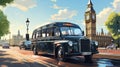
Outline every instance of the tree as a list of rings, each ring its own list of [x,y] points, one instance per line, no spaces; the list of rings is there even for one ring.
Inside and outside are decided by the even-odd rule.
[[[112,36],[115,40],[115,42],[117,42],[120,43],[118,42],[120,37],[119,38],[120,34],[120,31],[119,33],[120,27],[120,13],[118,13],[112,12],[109,16],[106,22],[105,23],[106,26],[108,30],[112,35]]]
[[[2,35],[3,37],[4,35],[9,33],[9,21],[7,20],[7,16],[5,16],[3,12],[0,10],[0,40]],[[13,0],[0,0],[0,6],[1,6],[5,7],[6,5],[7,4],[13,2]]]
[[[0,5],[2,6],[6,6],[7,3],[10,3],[14,1],[15,0],[0,0]]]
[[[0,39],[1,37],[2,36],[9,33],[9,21],[8,21],[6,16],[4,15],[2,11],[0,11]]]

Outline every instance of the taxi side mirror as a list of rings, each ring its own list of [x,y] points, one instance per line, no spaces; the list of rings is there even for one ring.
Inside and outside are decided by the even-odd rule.
[[[84,36],[84,31],[82,31],[82,35]]]

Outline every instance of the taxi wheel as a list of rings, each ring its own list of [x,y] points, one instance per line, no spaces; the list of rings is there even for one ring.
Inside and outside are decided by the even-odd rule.
[[[23,48],[19,47],[21,51],[21,49]]]
[[[33,53],[34,55],[38,55],[38,52],[35,46],[33,49]]]
[[[59,47],[58,49],[57,56],[57,60],[60,61],[65,61],[66,60],[65,57],[64,52],[62,48],[63,47]]]

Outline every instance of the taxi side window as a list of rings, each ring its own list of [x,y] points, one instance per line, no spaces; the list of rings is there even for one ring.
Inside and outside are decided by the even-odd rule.
[[[54,30],[54,35],[56,36],[60,36],[60,31],[58,27],[57,26]]]
[[[46,29],[43,29],[42,32],[42,37],[46,37]]]
[[[40,33],[42,33],[40,29],[38,32],[38,37],[42,37],[42,34]]]
[[[53,28],[48,28],[47,31],[47,37],[52,36],[54,36],[53,31],[54,33]]]
[[[36,32],[37,31],[33,32],[32,39],[36,39]]]

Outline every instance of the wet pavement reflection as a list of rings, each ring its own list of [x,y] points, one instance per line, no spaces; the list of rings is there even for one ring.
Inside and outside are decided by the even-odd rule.
[[[97,59],[97,61],[96,61],[98,65],[98,67],[120,67],[120,60],[116,60],[106,59]]]
[[[86,63],[84,62],[84,58],[82,57],[73,57],[69,58],[66,58],[68,59],[64,62],[60,62],[61,64],[60,63],[61,66],[66,67],[67,66],[68,67],[72,67],[68,65],[70,64],[74,64],[78,66],[75,67],[79,66],[77,67],[120,67],[120,60],[119,59],[117,60],[104,58],[94,58],[92,63]],[[52,58],[54,57],[47,55],[43,55],[48,57],[50,58]],[[63,65],[64,65],[65,66],[63,66]]]

